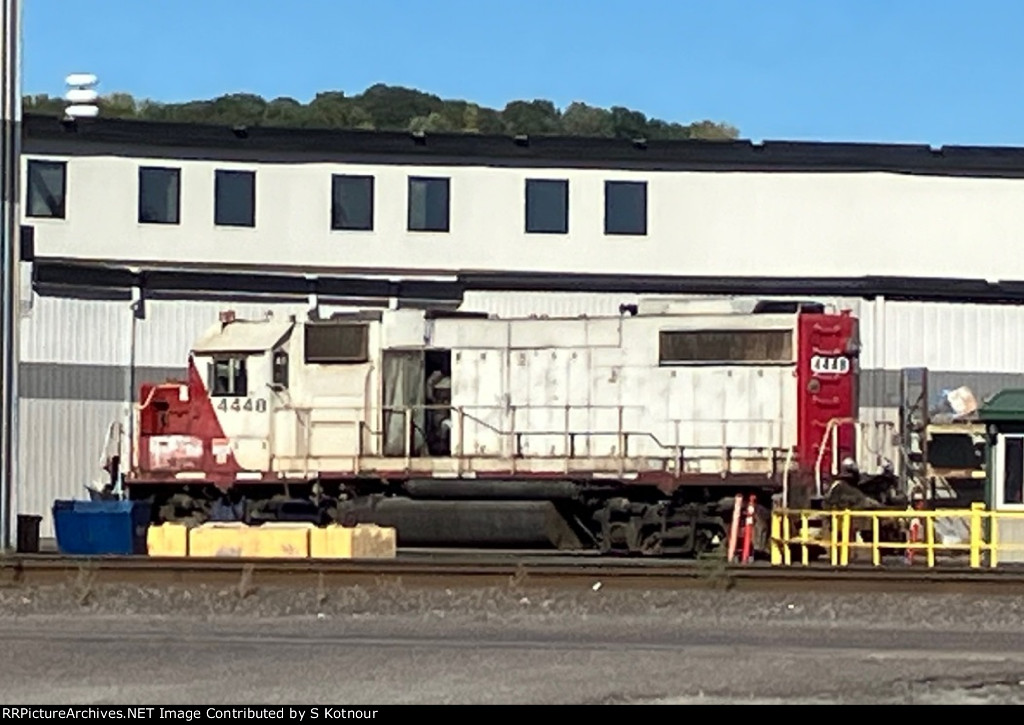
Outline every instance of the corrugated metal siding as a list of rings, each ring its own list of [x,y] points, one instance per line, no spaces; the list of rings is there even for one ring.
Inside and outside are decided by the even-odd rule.
[[[132,328],[132,316],[128,302],[77,300],[36,296],[29,311],[23,317],[21,331],[21,360],[25,362],[57,362],[79,364],[128,365],[130,360],[130,340]],[[136,364],[140,367],[183,367],[190,347],[210,326],[217,322],[220,311],[231,308],[242,318],[262,318],[269,309],[278,317],[304,313],[303,305],[264,305],[184,301],[147,301],[146,317],[136,322]]]
[[[92,300],[34,297],[31,306],[23,315],[20,331],[21,362],[53,362],[85,364],[123,364],[128,360],[131,325],[131,313],[127,303]]]
[[[19,427],[19,484],[14,493],[14,510],[23,513],[43,515],[41,537],[53,537],[52,504],[57,499],[82,498],[86,496],[85,485],[103,479],[104,473],[99,465],[109,424],[122,419],[126,408],[118,403],[51,400],[22,400],[20,404]]]
[[[898,370],[907,367],[925,367],[937,371],[991,372],[1012,373],[1024,372],[1024,307],[913,302],[865,301],[861,306],[860,324],[863,349],[861,363],[863,368]]]
[[[249,319],[263,319],[268,311],[278,319],[286,319],[289,314],[303,315],[305,307],[301,305],[264,305],[202,302],[171,302],[161,301],[147,303],[146,320],[139,320],[136,356],[139,366],[184,366],[191,346],[214,324],[218,322],[219,312],[229,309],[233,310],[238,318]]]

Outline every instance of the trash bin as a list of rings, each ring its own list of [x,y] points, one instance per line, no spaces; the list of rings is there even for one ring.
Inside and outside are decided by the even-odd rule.
[[[17,553],[39,553],[40,539],[39,533],[42,517],[37,515],[27,515],[23,514],[17,516]]]
[[[148,503],[124,500],[102,501],[76,501],[55,501],[53,508],[54,523],[58,549],[62,554],[94,556],[101,555],[118,555],[122,556],[143,555],[147,554],[147,536],[150,517],[150,507]]]

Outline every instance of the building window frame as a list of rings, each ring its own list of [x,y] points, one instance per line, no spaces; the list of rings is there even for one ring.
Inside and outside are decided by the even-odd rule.
[[[343,174],[332,174],[331,181],[331,231],[374,231],[375,203],[375,177],[371,175]],[[345,182],[361,182],[367,184],[367,219],[359,223],[347,223],[343,218],[339,194]]]
[[[450,233],[451,219],[451,177],[425,176],[409,176],[407,187],[407,230],[411,232],[442,233]],[[430,207],[431,199],[430,194],[432,186],[443,194],[443,221],[431,221]],[[424,206],[422,224],[414,214],[414,187],[418,184],[424,184],[423,201]]]
[[[180,225],[181,203],[181,169],[177,167],[149,166],[140,166],[138,172],[138,223],[143,224],[168,225]],[[162,219],[153,218],[147,219],[144,212],[143,193],[145,183],[144,180],[148,174],[167,175],[173,178],[174,188],[173,205],[168,209],[171,213],[170,218]]]
[[[215,169],[214,198],[214,221],[216,226],[240,228],[254,228],[256,224],[256,172],[252,170],[236,169]],[[228,192],[224,185],[228,179],[241,179],[247,177],[250,181],[248,192],[248,213],[244,218],[229,216],[222,209],[222,193]]]
[[[610,236],[644,236],[648,235],[649,217],[649,190],[647,181],[629,180],[605,180],[604,233]],[[640,217],[640,224],[624,224],[613,218],[616,216],[613,208],[615,191],[625,189],[642,190],[642,195]],[[619,212],[620,216],[625,212]]]
[[[524,206],[524,224],[525,232],[529,234],[568,234],[569,228],[569,183],[567,179],[530,178],[525,180],[524,191],[525,195]],[[562,194],[561,203],[560,217],[555,224],[543,224],[536,216],[542,212],[544,202],[534,194],[544,190],[556,190]]]
[[[67,161],[44,159],[28,159],[26,169],[26,184],[25,213],[27,217],[39,219],[54,219],[65,220],[67,215],[67,180],[68,174]],[[33,182],[42,183],[42,177],[38,175],[45,169],[55,169],[59,170],[60,187],[58,191],[58,198],[49,202],[42,202],[48,208],[45,212],[37,210],[33,203],[34,199],[33,191],[36,186]]]

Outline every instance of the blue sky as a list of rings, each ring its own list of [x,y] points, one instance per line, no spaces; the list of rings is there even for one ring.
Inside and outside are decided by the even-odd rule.
[[[286,94],[306,102],[320,90],[342,90],[353,94],[376,82],[414,87],[449,98],[462,98],[498,108],[513,99],[546,98],[562,107],[575,100],[601,106],[624,105],[667,120],[688,122],[705,118],[735,124],[745,138],[969,144],[1024,145],[1024,1],[887,0],[656,0],[625,2],[609,0],[290,0],[86,0],[23,0],[23,88],[26,93],[62,94],[65,75],[81,70],[98,74],[102,92],[123,91],[162,101],[182,101],[247,90],[269,98]]]

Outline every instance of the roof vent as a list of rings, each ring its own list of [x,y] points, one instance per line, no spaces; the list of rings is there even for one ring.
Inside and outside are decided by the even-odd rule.
[[[232,129],[233,133],[237,138],[244,139],[248,138],[249,134],[248,129],[245,125],[235,125]]]
[[[647,147],[647,138],[637,138],[632,141],[633,145],[635,149],[645,150]]]
[[[529,146],[529,136],[525,134],[518,134],[514,136],[514,141],[517,146]]]

